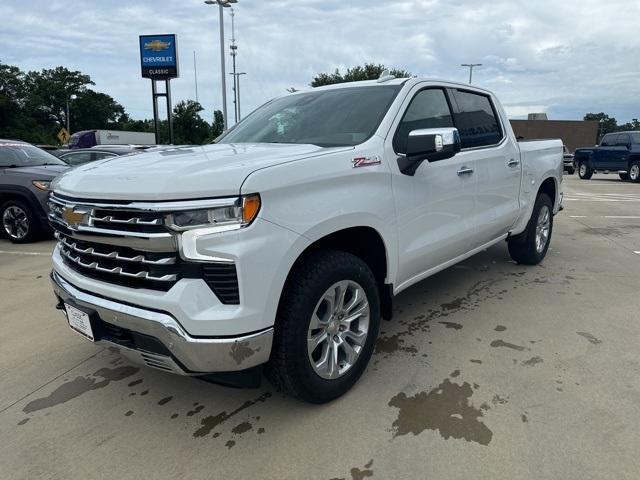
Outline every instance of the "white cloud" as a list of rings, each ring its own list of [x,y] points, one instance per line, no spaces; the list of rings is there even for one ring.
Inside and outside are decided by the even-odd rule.
[[[474,83],[493,89],[517,116],[533,111],[547,111],[550,118],[579,118],[588,111],[605,111],[623,121],[640,116],[640,100],[637,89],[640,66],[640,38],[636,34],[640,3],[614,0],[605,3],[594,0],[551,1],[497,0],[493,2],[429,0],[311,0],[285,1],[239,0],[236,9],[239,69],[248,73],[242,79],[243,109],[245,113],[274,96],[284,94],[287,87],[305,87],[316,73],[377,61],[418,74],[466,82],[467,72],[459,63],[480,62],[484,66],[474,71]],[[3,25],[0,34],[0,60],[31,70],[63,65],[90,74],[99,89],[117,98],[134,117],[151,117],[150,84],[139,75],[137,40],[138,34],[176,32],[179,36],[181,78],[172,82],[174,99],[195,98],[192,55],[197,51],[200,99],[210,117],[212,109],[221,107],[217,7],[205,6],[201,0],[130,1],[89,2],[77,0],[3,0],[0,10]],[[230,38],[230,26],[227,15],[226,36]]]

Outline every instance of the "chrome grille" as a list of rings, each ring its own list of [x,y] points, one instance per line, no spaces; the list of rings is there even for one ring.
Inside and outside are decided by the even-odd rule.
[[[236,266],[232,263],[217,264],[213,263],[202,264],[183,260],[178,253],[177,233],[168,228],[164,220],[169,213],[185,209],[202,207],[202,201],[168,202],[149,203],[145,202],[118,202],[106,203],[102,201],[83,200],[60,196],[53,193],[50,197],[50,209],[49,218],[59,242],[58,250],[65,264],[83,275],[103,281],[133,288],[141,288],[167,291],[182,278],[197,278],[203,280],[223,304],[239,304],[240,296]]]
[[[126,262],[147,264],[150,265],[171,265],[176,263],[177,259],[175,255],[171,256],[165,256],[158,258],[149,258],[146,254],[142,253],[131,256],[124,255],[114,250],[109,251],[109,248],[104,246],[102,248],[95,246],[79,246],[78,242],[56,231],[55,236],[67,250],[100,258]]]
[[[119,281],[115,279],[111,279],[117,283],[126,282],[127,279],[132,279],[153,282],[161,282],[170,286],[179,279],[179,273],[175,268],[177,261],[176,255],[170,253],[163,256],[150,254],[123,249],[114,250],[109,246],[79,242],[56,231],[56,237],[59,241],[61,255],[70,266],[80,269],[84,274],[88,271],[94,271],[99,274],[105,274],[123,278]]]

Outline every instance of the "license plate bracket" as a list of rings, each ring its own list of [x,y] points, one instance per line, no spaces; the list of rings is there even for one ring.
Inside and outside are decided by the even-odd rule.
[[[91,313],[83,310],[74,305],[65,302],[64,306],[68,322],[71,329],[75,332],[81,335],[94,343],[96,340],[94,332],[93,323],[91,319],[92,315]]]

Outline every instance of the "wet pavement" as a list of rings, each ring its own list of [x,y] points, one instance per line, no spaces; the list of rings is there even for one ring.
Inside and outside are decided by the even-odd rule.
[[[61,314],[55,310],[48,279],[52,241],[18,247],[0,239],[0,479],[104,479],[175,478],[276,479],[457,478],[640,479],[640,435],[636,434],[640,411],[640,185],[620,182],[615,175],[595,175],[590,182],[571,177],[565,181],[565,210],[556,219],[551,249],[540,267],[522,267],[510,261],[505,245],[498,245],[407,290],[396,299],[394,320],[384,323],[370,367],[351,393],[328,405],[312,406],[284,397],[265,382],[258,390],[237,390],[130,365],[115,352],[95,346],[68,329]]]

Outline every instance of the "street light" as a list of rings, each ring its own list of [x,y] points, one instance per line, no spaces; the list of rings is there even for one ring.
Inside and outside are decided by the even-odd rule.
[[[248,74],[245,72],[240,72],[238,73],[230,73],[234,78],[234,82],[235,88],[234,88],[236,95],[236,124],[242,119],[241,115],[240,104],[240,76]]]
[[[219,5],[220,37],[221,63],[222,98],[223,104],[224,129],[227,130],[227,113],[226,90],[226,81],[224,43],[224,27],[223,8],[231,7],[231,4],[235,4],[239,0],[205,0],[204,3],[208,5]]]
[[[477,64],[461,64],[462,67],[468,67],[469,69],[469,84],[473,83],[472,82],[473,68],[476,67],[482,66],[483,65],[479,63]]]
[[[66,129],[69,133],[70,135],[70,100],[75,100],[77,99],[77,95],[73,94],[66,100]]]

